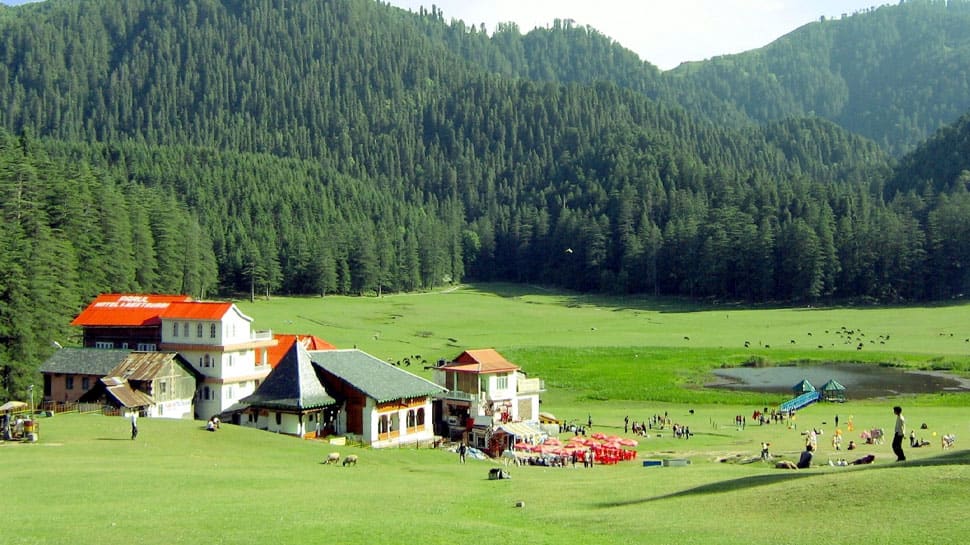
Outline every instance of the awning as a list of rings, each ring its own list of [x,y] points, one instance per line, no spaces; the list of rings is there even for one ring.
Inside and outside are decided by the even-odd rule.
[[[546,435],[543,431],[528,423],[524,422],[517,422],[513,423],[504,423],[496,426],[496,429],[504,432],[510,435],[521,438],[532,439]]]
[[[9,401],[0,406],[0,412],[4,412],[20,410],[26,409],[28,407],[27,403],[18,401]]]

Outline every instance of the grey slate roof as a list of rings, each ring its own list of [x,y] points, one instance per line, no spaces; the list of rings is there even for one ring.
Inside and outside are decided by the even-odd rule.
[[[445,389],[427,380],[391,365],[362,351],[354,349],[338,350],[313,351],[309,354],[314,364],[325,371],[340,378],[356,389],[379,402],[430,395],[446,391]]]
[[[132,351],[124,349],[69,348],[60,348],[40,366],[41,373],[78,374],[104,376],[121,363]]]
[[[262,407],[296,410],[314,409],[336,404],[336,400],[328,394],[318,378],[309,354],[300,342],[296,342],[252,395],[242,398],[239,403]]]

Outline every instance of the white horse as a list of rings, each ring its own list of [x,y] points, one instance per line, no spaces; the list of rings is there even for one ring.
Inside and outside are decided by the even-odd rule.
[[[515,452],[510,450],[503,450],[501,457],[503,460],[505,466],[512,464],[518,466],[522,464],[521,460]]]

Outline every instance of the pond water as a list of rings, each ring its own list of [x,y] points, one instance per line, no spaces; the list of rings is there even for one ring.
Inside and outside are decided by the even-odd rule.
[[[846,387],[846,399],[864,399],[906,394],[970,391],[970,380],[943,372],[931,371],[907,371],[896,368],[853,364],[831,364],[815,366],[745,367],[717,369],[712,373],[718,378],[706,387],[785,394],[792,394],[792,387],[806,379],[818,390],[832,378]]]

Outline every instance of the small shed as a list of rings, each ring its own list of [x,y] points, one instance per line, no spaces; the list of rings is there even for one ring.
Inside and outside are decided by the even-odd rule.
[[[846,400],[845,395],[846,390],[844,386],[834,379],[831,379],[821,387],[822,397],[825,401],[839,402],[843,402]]]
[[[816,388],[806,379],[804,379],[792,387],[792,391],[796,396],[804,394],[810,392],[816,391]]]

